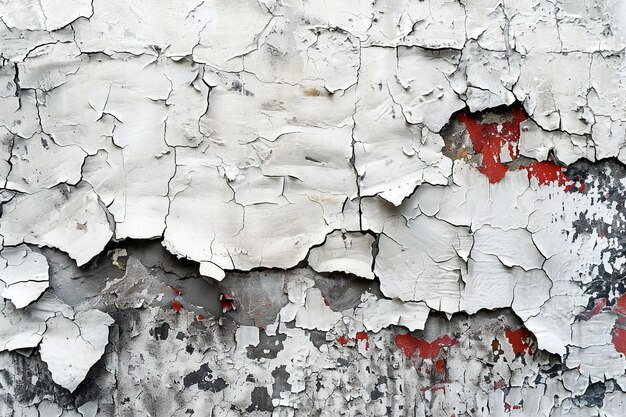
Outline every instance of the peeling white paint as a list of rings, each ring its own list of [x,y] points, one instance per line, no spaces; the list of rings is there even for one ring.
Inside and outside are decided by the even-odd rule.
[[[321,246],[312,248],[309,253],[308,262],[312,269],[318,272],[342,272],[351,274],[368,279],[374,279],[374,275],[372,269],[373,260],[372,252],[375,239],[372,235],[350,232],[334,231],[326,237],[325,241]]]
[[[108,314],[97,310],[77,312],[72,319],[59,315],[52,317],[46,321],[46,329],[40,346],[41,358],[47,364],[55,383],[73,392],[83,380],[91,367],[102,355],[108,342],[108,327],[115,322]]]
[[[620,415],[626,381],[626,252],[624,245],[626,174],[626,9],[619,0],[524,1],[393,1],[222,0],[142,1],[0,0],[0,240],[0,352],[0,362],[12,378],[0,373],[0,415],[14,403],[17,415],[91,416],[104,415],[183,415],[201,412],[217,415],[332,415],[501,416]],[[32,376],[32,398],[6,388],[31,378],[14,371],[36,365],[45,361],[47,370]],[[43,392],[56,384],[66,389],[69,401]],[[80,385],[89,375],[99,382],[97,395]],[[178,260],[156,252],[149,240],[155,240]],[[210,406],[205,405],[200,391],[211,391]]]

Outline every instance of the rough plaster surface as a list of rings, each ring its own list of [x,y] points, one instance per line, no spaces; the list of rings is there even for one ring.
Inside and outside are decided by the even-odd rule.
[[[13,417],[378,415],[455,417],[478,416],[626,416],[626,3],[618,0],[423,0],[417,1],[377,0],[0,0],[0,353],[0,415]]]

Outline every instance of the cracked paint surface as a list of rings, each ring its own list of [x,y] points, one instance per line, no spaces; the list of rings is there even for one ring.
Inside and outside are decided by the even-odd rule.
[[[617,0],[513,0],[335,1],[283,0],[153,0],[0,0],[0,414],[10,416],[233,416],[237,415],[616,416],[626,414],[626,240],[626,58],[626,7]]]

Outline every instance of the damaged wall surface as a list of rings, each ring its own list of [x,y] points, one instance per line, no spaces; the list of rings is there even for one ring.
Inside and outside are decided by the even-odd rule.
[[[626,2],[615,0],[0,0],[0,415],[51,417],[138,416],[546,416],[626,416]]]

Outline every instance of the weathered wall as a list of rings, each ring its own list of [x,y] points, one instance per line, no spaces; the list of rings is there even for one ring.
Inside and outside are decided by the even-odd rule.
[[[0,0],[0,176],[2,180],[0,230],[0,416],[290,416],[294,415],[499,416],[626,416],[626,231],[626,3],[616,0],[408,0]]]

